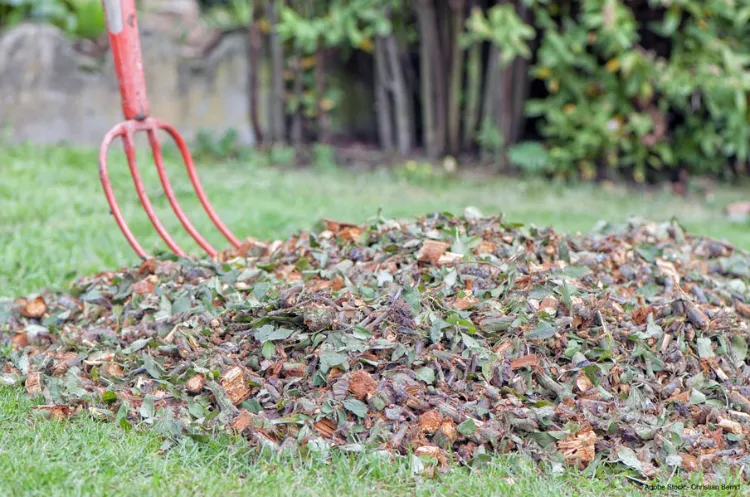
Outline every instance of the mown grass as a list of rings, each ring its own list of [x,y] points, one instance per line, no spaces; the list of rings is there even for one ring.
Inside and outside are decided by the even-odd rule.
[[[643,495],[646,491],[620,478],[602,478],[602,466],[595,472],[538,473],[526,459],[496,458],[479,472],[461,468],[433,478],[413,474],[409,461],[386,462],[370,457],[335,456],[331,462],[255,458],[239,440],[224,439],[201,444],[186,440],[162,454],[162,442],[153,432],[125,432],[114,425],[80,417],[63,422],[43,420],[33,414],[34,401],[16,387],[0,387],[0,496],[51,495],[311,495]],[[509,219],[542,226],[551,225],[562,231],[588,231],[597,221],[623,222],[633,215],[662,221],[676,216],[688,230],[727,240],[750,249],[750,228],[727,220],[721,210],[728,203],[746,196],[741,188],[719,188],[711,200],[695,197],[684,200],[668,193],[637,194],[620,188],[603,189],[592,186],[565,187],[520,180],[454,180],[427,184],[398,180],[388,173],[288,171],[245,163],[204,164],[200,172],[211,201],[236,234],[264,239],[283,237],[310,227],[322,217],[361,222],[381,209],[384,216],[398,217],[418,215],[438,210],[459,213],[470,204],[486,214],[505,213]],[[99,183],[95,152],[64,148],[40,149],[28,146],[0,149],[0,298],[37,292],[45,287],[62,287],[74,277],[138,262],[110,215]],[[165,248],[138,204],[122,157],[114,152],[111,167],[115,191],[127,220],[148,251]],[[219,248],[227,247],[192,195],[188,179],[178,163],[170,161],[168,167],[178,196],[199,229]],[[150,195],[165,225],[189,252],[200,253],[171,212],[152,168],[142,153],[142,167]],[[712,493],[698,489],[688,493],[704,495]]]
[[[728,240],[744,248],[750,248],[750,225],[730,222],[721,211],[727,203],[747,197],[742,188],[718,188],[710,201],[700,197],[680,198],[668,192],[636,193],[623,188],[605,188],[589,185],[572,187],[512,179],[448,181],[421,184],[395,179],[390,173],[320,172],[312,170],[292,172],[278,168],[266,168],[250,163],[199,164],[201,178],[218,213],[238,236],[264,239],[287,236],[300,229],[307,229],[323,217],[362,222],[382,209],[384,216],[398,217],[424,214],[434,211],[461,213],[466,206],[475,206],[486,214],[504,213],[509,219],[542,226],[551,225],[562,231],[589,231],[598,221],[623,222],[633,215],[661,221],[676,215],[688,230]],[[59,148],[38,149],[30,146],[0,150],[0,296],[11,296],[21,292],[32,292],[47,286],[59,286],[76,276],[135,263],[136,257],[118,229],[106,203],[98,177],[96,152]],[[110,168],[115,191],[125,218],[149,253],[166,248],[140,206],[120,150],[113,150]],[[169,161],[168,169],[180,201],[198,229],[219,249],[228,245],[203,212],[180,163]],[[150,196],[160,218],[179,243],[191,253],[201,253],[172,212],[147,155],[141,154],[141,167]]]

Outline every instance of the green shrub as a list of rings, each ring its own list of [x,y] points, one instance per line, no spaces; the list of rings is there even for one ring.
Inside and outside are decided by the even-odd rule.
[[[54,25],[69,34],[78,38],[95,39],[106,32],[106,23],[101,0],[0,0],[0,26],[12,26],[24,21],[45,22]]]
[[[542,144],[535,142],[526,141],[509,147],[507,155],[511,165],[527,173],[538,174],[554,172],[553,164],[549,161],[549,154]]]
[[[536,24],[541,33],[537,64],[532,69],[534,75],[545,82],[550,96],[527,102],[528,116],[541,117],[540,126],[554,171],[561,174],[588,177],[603,169],[633,178],[638,181],[663,178],[681,168],[696,174],[719,174],[730,160],[747,161],[749,132],[746,94],[750,87],[750,31],[746,22],[750,17],[750,6],[745,2],[729,2],[721,0],[650,0],[647,8],[632,9],[624,2],[616,0],[584,0],[562,4],[544,1],[534,2]]]
[[[324,144],[317,143],[312,146],[312,166],[317,170],[323,172],[331,172],[336,171],[339,167],[336,157],[336,151],[332,146]]]

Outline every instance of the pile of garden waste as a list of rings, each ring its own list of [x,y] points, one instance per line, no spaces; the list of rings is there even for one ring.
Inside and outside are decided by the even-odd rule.
[[[750,365],[748,361],[750,310],[750,256],[726,243],[687,234],[677,222],[657,223],[636,221],[620,226],[602,224],[585,234],[568,234],[510,223],[501,216],[486,217],[470,207],[460,216],[438,213],[403,221],[376,217],[364,225],[325,220],[313,230],[276,242],[247,241],[241,250],[227,250],[218,259],[160,256],[125,269],[79,278],[66,291],[47,291],[0,303],[0,384],[17,385],[41,400],[36,411],[56,419],[91,415],[123,426],[157,430],[167,441],[189,436],[203,442],[215,433],[236,433],[255,446],[276,452],[368,452],[417,457],[441,469],[456,464],[477,464],[497,453],[524,453],[537,460],[564,466],[614,465],[644,478],[688,472],[718,473],[750,467]]]

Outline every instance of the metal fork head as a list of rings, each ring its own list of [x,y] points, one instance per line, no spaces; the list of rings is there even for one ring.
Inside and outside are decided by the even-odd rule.
[[[110,148],[116,138],[122,138],[124,150],[137,194],[150,220],[161,237],[173,252],[183,258],[187,254],[174,240],[164,227],[155,212],[148,196],[136,161],[135,144],[135,133],[142,132],[147,134],[154,161],[162,187],[174,212],[185,229],[200,246],[212,257],[216,257],[218,252],[195,228],[189,220],[176,197],[164,166],[161,144],[157,136],[158,130],[163,130],[173,139],[179,150],[194,189],[203,207],[214,224],[236,249],[242,244],[221,220],[209,201],[198,177],[192,158],[185,141],[176,129],[172,126],[152,117],[146,117],[142,119],[133,119],[122,122],[113,127],[104,137],[100,147],[99,158],[99,174],[111,212],[130,245],[141,258],[148,258],[147,254],[135,237],[123,217],[113,191],[108,171],[107,157]]]

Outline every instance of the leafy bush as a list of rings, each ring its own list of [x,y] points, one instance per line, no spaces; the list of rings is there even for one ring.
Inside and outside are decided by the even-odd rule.
[[[235,160],[247,160],[250,150],[242,145],[239,140],[238,134],[235,129],[229,129],[223,133],[217,135],[204,130],[200,130],[197,135],[191,148],[193,157],[200,162],[210,162],[216,160],[230,159]]]
[[[249,92],[252,129],[261,145],[300,145],[305,139],[330,143],[331,119],[345,97],[344,86],[329,66],[331,58],[369,60],[368,80],[356,82],[373,93],[373,130],[384,150],[409,157],[420,145],[430,159],[479,152],[484,161],[561,178],[625,177],[643,181],[682,177],[684,173],[722,175],[729,170],[748,170],[750,132],[747,95],[750,88],[750,2],[723,0],[397,0],[212,0],[205,22],[221,29],[249,28]],[[12,24],[26,18],[47,20],[78,36],[93,37],[105,30],[100,0],[0,0],[0,24]],[[269,61],[271,93],[264,96],[268,114],[265,129],[261,129],[258,73]],[[540,134],[545,151],[527,142],[525,119],[532,119]],[[287,152],[280,152],[280,162],[288,162]]]
[[[509,147],[507,155],[510,163],[515,167],[527,173],[536,174],[554,172],[553,166],[549,159],[549,154],[542,144],[535,142],[525,141]]]
[[[721,0],[652,0],[636,9],[619,0],[585,0],[562,5],[540,0],[535,2],[536,24],[542,35],[533,74],[545,82],[549,96],[527,102],[527,115],[541,118],[540,125],[556,173],[564,175],[579,174],[587,178],[603,170],[629,176],[639,181],[673,175],[678,169],[700,174],[716,174],[725,169],[728,161],[747,162],[750,133],[746,95],[750,87],[749,5],[745,2],[728,2]]]
[[[49,23],[78,38],[95,39],[106,32],[106,23],[101,0],[0,0],[0,26],[12,26],[27,20]]]

